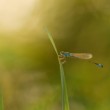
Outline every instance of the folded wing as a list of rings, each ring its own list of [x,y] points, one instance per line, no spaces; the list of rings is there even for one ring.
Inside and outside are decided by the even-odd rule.
[[[91,53],[71,53],[71,56],[81,59],[91,59],[93,57]]]

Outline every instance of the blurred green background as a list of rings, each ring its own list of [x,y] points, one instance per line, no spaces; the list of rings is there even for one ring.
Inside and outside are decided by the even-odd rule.
[[[110,67],[109,69],[110,61],[109,63],[110,57],[110,5],[110,1],[108,0],[56,0],[28,0],[24,1],[20,0],[1,0],[0,3],[0,76],[1,92],[3,96],[4,106],[4,110],[61,110],[61,94],[60,75],[58,62],[57,57],[45,31],[46,26],[52,34],[54,40],[59,51],[80,52],[88,52],[93,54],[93,58],[92,61],[104,64],[104,68],[101,69],[92,64],[87,61],[85,61],[73,58],[74,59],[67,59],[67,63],[64,66],[65,73],[68,91],[69,100],[70,104],[70,110],[110,110]]]

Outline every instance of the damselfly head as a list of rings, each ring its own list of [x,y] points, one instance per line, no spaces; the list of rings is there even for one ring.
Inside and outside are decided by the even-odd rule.
[[[61,55],[65,57],[71,57],[70,53],[71,54],[72,53],[61,51],[60,54]]]
[[[64,53],[64,51],[62,51],[61,50],[60,55],[63,55]]]
[[[66,61],[66,58],[62,55],[58,55],[59,62],[60,61],[63,65]]]

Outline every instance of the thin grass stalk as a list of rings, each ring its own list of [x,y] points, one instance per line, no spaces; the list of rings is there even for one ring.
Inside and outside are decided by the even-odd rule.
[[[62,96],[62,110],[69,110],[69,104],[68,97],[66,84],[64,72],[63,66],[59,59],[59,57],[58,59],[60,70],[61,82]],[[57,55],[57,58],[59,54],[58,55],[58,51],[55,44],[51,34],[50,33],[46,27],[46,30],[48,37],[49,38],[54,49]]]

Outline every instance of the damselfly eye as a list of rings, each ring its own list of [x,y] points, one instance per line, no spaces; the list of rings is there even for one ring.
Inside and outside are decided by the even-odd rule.
[[[61,50],[60,55],[62,55],[66,52],[62,51]]]
[[[59,55],[58,57],[61,63],[64,64],[66,62],[66,58],[62,55]]]

